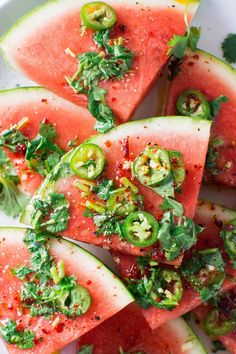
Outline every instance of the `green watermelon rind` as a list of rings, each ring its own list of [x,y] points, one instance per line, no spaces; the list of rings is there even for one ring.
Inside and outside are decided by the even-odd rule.
[[[194,134],[195,130],[194,128],[196,124],[196,129],[200,129],[202,135],[203,131],[207,139],[210,130],[211,122],[207,120],[204,120],[193,118],[177,116],[179,117],[174,116],[172,117],[165,117],[151,118],[135,121],[131,121],[122,125],[118,126],[114,128],[104,135],[102,134],[95,135],[95,136],[86,140],[86,142],[97,143],[101,140],[105,139],[105,141],[110,140],[112,141],[111,135],[119,135],[120,133],[123,138],[122,133],[124,132],[126,136],[129,135],[128,130],[131,129],[131,133],[135,131],[138,135],[137,128],[140,127],[147,126],[149,131],[153,133],[153,129],[149,126],[152,125],[157,126],[160,121],[167,125],[167,132],[171,122],[172,125],[174,121],[178,127],[182,127],[183,130],[183,124],[180,123],[189,123],[189,134]],[[23,212],[20,218],[20,222],[26,225],[31,225],[31,214],[33,209],[32,205],[35,198],[45,196],[47,192],[50,188],[53,192],[53,184],[50,173],[42,183]],[[72,150],[65,155],[64,155],[62,159],[59,164],[69,161],[70,157],[74,150]]]
[[[57,5],[62,4],[63,9],[63,4],[71,2],[73,7],[73,4],[77,5],[76,8],[80,8],[83,4],[88,2],[88,0],[79,0],[81,1],[73,0],[49,0],[48,2],[33,9],[27,13],[13,24],[3,35],[0,39],[0,51],[5,61],[9,66],[13,68],[17,68],[17,65],[14,65],[14,60],[12,60],[8,57],[6,48],[8,47],[8,41],[17,37],[20,30],[25,29],[27,34],[31,19],[34,24],[38,22],[36,20],[38,15],[41,11],[45,11],[49,16],[55,16],[53,7]],[[169,5],[173,4],[180,9],[184,9],[187,5],[182,4],[176,0],[159,0],[159,2],[163,4],[163,8],[168,6],[167,1],[169,1]],[[202,0],[189,0],[188,9],[189,12],[195,14],[201,1]],[[157,0],[144,0],[144,4],[146,1],[148,6],[157,5],[156,2]],[[109,3],[111,6],[113,1],[117,4],[117,0],[110,0]],[[42,23],[45,23],[45,16],[42,16]],[[137,0],[132,0],[135,5]],[[52,7],[52,9],[49,8]]]
[[[113,283],[117,292],[119,288],[120,293],[123,293],[123,301],[126,297],[126,307],[130,303],[134,301],[134,299],[132,295],[120,279],[104,264],[95,256],[77,244],[68,240],[60,238],[60,244],[63,244],[68,247],[73,249],[73,255],[76,253],[85,255],[87,259],[89,264],[93,263],[96,267],[97,274],[102,273],[101,279],[104,280],[104,273],[107,277],[107,285],[111,288]],[[23,237],[27,229],[28,228],[16,227],[4,227],[0,226],[0,233],[7,233],[7,235],[11,235],[13,242],[18,243],[20,236],[23,240]],[[50,240],[58,240],[58,237],[52,235]],[[78,261],[80,259],[78,255]],[[48,241],[51,242],[53,241]]]
[[[169,321],[167,325],[174,328],[172,330],[177,332],[176,338],[178,335],[182,336],[183,345],[182,349],[183,351],[181,352],[188,354],[208,354],[207,350],[202,342],[198,336],[190,326],[182,317]]]
[[[207,215],[210,220],[211,217],[215,217],[225,223],[229,222],[235,219],[236,219],[236,210],[230,209],[218,204],[203,200],[199,200],[198,203],[196,210],[196,214],[201,214],[201,212],[205,216]]]

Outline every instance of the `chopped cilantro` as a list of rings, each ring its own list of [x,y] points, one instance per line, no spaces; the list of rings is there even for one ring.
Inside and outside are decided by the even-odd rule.
[[[7,156],[2,148],[0,148],[0,209],[4,212],[9,216],[14,217],[18,216],[24,209],[29,199],[29,197],[20,190],[18,185],[19,183],[19,179],[15,170],[10,160]]]
[[[94,346],[92,345],[83,345],[85,346],[81,346],[79,349],[79,350],[78,354],[93,354],[93,352]]]
[[[34,210],[31,216],[32,224],[34,228],[43,230],[54,233],[60,232],[66,230],[68,225],[70,215],[69,208],[69,203],[65,198],[64,194],[56,193],[55,192],[48,195],[43,199],[38,198],[34,200],[33,207],[34,205]]]
[[[201,294],[202,301],[206,301],[217,294],[221,290],[223,282],[226,276],[225,273],[225,263],[219,250],[217,249],[206,249],[208,250],[198,251],[193,254],[190,259],[187,259],[182,265],[180,269],[182,275],[187,281],[191,283],[195,290]]]
[[[114,180],[110,180],[104,179],[100,184],[93,187],[92,190],[93,192],[97,194],[98,197],[102,200],[108,200],[110,196],[110,193],[115,190]]]
[[[134,53],[127,48],[123,46],[122,37],[115,40],[110,40],[110,30],[104,30],[94,34],[94,41],[100,51],[98,52],[89,52],[77,55],[78,63],[78,69],[72,78],[67,78],[68,83],[73,89],[77,93],[87,94],[89,100],[88,105],[89,110],[93,116],[98,120],[95,127],[99,132],[104,133],[111,129],[114,125],[114,115],[111,109],[106,103],[106,90],[99,87],[99,82],[115,78],[118,79],[122,79],[127,72],[131,69]]]
[[[176,272],[159,268],[148,267],[146,273],[144,270],[142,277],[139,279],[126,279],[128,285],[128,289],[132,292],[138,304],[142,307],[146,309],[152,306],[165,309],[170,310],[177,306],[180,299],[181,299],[183,290],[181,280],[179,276]]]
[[[169,48],[168,53],[169,56],[174,56],[179,59],[182,59],[184,55],[187,48],[189,48],[193,51],[196,51],[197,47],[200,37],[201,32],[201,28],[195,27],[189,27],[189,25],[187,31],[184,36],[174,35],[174,36],[168,43]]]
[[[217,162],[219,155],[219,151],[220,147],[224,145],[224,141],[220,138],[219,137],[215,137],[215,138],[211,140],[209,144],[208,149],[206,160],[206,169],[213,175],[217,175],[221,173],[223,171],[219,170]]]
[[[236,34],[234,33],[230,33],[224,40],[222,44],[223,55],[227,62],[231,64],[234,63],[236,63]]]
[[[172,261],[176,259],[181,255],[183,251],[187,251],[195,244],[197,240],[197,235],[204,229],[199,226],[195,224],[193,220],[188,218],[184,217],[179,220],[177,224],[175,223],[174,214],[170,212],[166,212],[160,222],[160,228],[158,234],[158,238],[160,243],[161,249],[164,253],[167,260]]]
[[[221,341],[217,340],[213,341],[213,352],[223,351],[227,350],[226,349]]]
[[[225,96],[221,95],[212,101],[209,101],[210,108],[211,114],[211,119],[217,116],[218,115],[220,110],[223,103],[227,103],[229,100],[229,98]]]
[[[19,148],[19,147],[26,146],[26,144],[28,141],[28,140],[19,130],[19,129],[18,125],[14,125],[9,129],[2,132],[0,136],[0,145],[1,147],[5,147],[7,148],[14,153],[18,152]]]
[[[24,280],[27,275],[31,273],[32,273],[32,271],[29,267],[23,266],[22,267],[14,268],[12,271],[13,275],[14,275],[19,279]]]
[[[11,319],[6,319],[2,324],[0,328],[0,333],[5,342],[16,345],[18,348],[23,349],[29,349],[34,347],[34,340],[35,336],[34,332],[26,329],[22,330],[24,331],[20,331],[17,329],[17,325],[15,321]]]
[[[183,216],[183,208],[182,204],[171,198],[164,198],[164,200],[162,204],[160,206],[161,210],[173,210],[174,215],[175,215],[180,218]]]
[[[64,153],[64,152],[56,143],[55,145],[56,131],[52,125],[48,124],[41,123],[39,133],[33,140],[28,142],[27,145],[26,156],[26,160],[30,168],[31,168],[38,172],[40,175],[45,176],[58,164],[60,160]]]

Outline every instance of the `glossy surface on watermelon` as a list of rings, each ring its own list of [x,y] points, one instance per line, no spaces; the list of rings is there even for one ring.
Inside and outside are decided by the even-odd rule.
[[[43,338],[35,346],[33,350],[22,350],[27,354],[40,354],[51,353],[56,350],[61,348],[93,328],[105,320],[114,315],[133,301],[132,297],[124,286],[115,275],[111,272],[97,259],[86,251],[74,244],[67,241],[54,238],[49,241],[49,250],[55,261],[64,260],[66,274],[76,276],[80,284],[88,290],[92,299],[92,304],[88,311],[83,316],[79,317],[75,320],[69,319],[64,315],[58,314],[52,319],[47,320],[42,317],[31,317],[27,309],[22,309],[20,302],[20,289],[22,282],[12,274],[11,269],[24,264],[29,265],[29,254],[23,242],[23,238],[25,233],[25,229],[1,228],[0,233],[1,254],[0,265],[0,284],[1,288],[0,299],[0,319],[3,320],[9,318],[20,321],[22,326],[26,326],[30,321],[29,329],[34,331],[37,339]],[[10,353],[16,354],[23,352],[12,345],[8,347]],[[53,323],[56,317],[59,317],[59,325],[54,328]]]
[[[4,55],[11,65],[19,70],[32,80],[77,104],[87,107],[87,98],[82,95],[76,95],[66,82],[65,76],[72,77],[77,70],[77,60],[64,52],[68,47],[75,53],[83,53],[96,50],[92,37],[92,33],[89,29],[82,37],[81,28],[80,10],[82,5],[89,1],[61,0],[59,1],[52,1],[34,10],[16,23],[3,38],[0,45]],[[117,11],[118,21],[114,29],[115,38],[121,36],[125,39],[126,44],[135,54],[132,72],[122,80],[103,83],[102,86],[108,90],[107,101],[120,121],[126,121],[133,113],[151,86],[168,59],[167,54],[167,42],[176,34],[184,34],[185,30],[184,13],[186,2],[171,0],[145,0],[139,3],[135,0],[125,1],[111,0],[107,2]],[[200,1],[190,0],[189,19],[193,16]],[[132,93],[128,100],[127,93]]]
[[[224,224],[236,218],[236,212],[207,202],[199,202],[194,219],[196,223],[203,225],[206,229],[198,236],[199,239],[195,249],[202,249],[218,247],[222,249],[223,247],[221,238],[219,237],[219,233]],[[200,295],[185,283],[184,286],[184,290],[182,298],[179,303],[178,307],[171,311],[168,311],[151,307],[147,310],[143,310],[143,314],[151,328],[155,328],[194,309],[201,304],[201,300]],[[134,257],[119,254],[115,254],[114,259],[117,265],[118,270],[123,278],[129,278],[136,277],[138,273],[137,263]],[[226,280],[224,283],[224,290],[226,291],[234,287],[234,284]],[[236,276],[236,271],[227,266],[227,273]]]
[[[210,183],[211,181],[228,186],[236,187],[236,165],[235,161],[236,157],[235,139],[236,133],[236,122],[235,118],[236,112],[236,70],[210,54],[199,50],[193,53],[189,52],[186,55],[183,62],[180,66],[180,73],[171,81],[166,102],[165,115],[176,114],[176,101],[179,95],[185,90],[190,88],[200,90],[206,96],[208,100],[213,100],[221,95],[229,97],[229,102],[223,104],[216,118],[215,116],[211,132],[211,140],[217,137],[221,138],[224,143],[219,149],[219,155],[217,158],[217,168],[221,172],[215,175],[206,170],[206,178]]]
[[[78,142],[81,143],[87,138],[96,132],[93,129],[94,123],[93,118],[87,110],[77,106],[65,100],[42,88],[36,87],[30,88],[22,88],[4,91],[0,91],[0,132],[9,128],[23,119],[27,117],[29,121],[21,132],[30,139],[33,139],[37,134],[39,130],[39,124],[44,121],[54,126],[57,133],[56,143],[63,149],[68,151],[68,145],[69,141],[78,138]],[[22,153],[15,154],[8,153],[20,177],[22,186],[26,192],[33,194],[37,189],[42,181],[42,177],[35,172],[29,169],[24,157]]]
[[[146,147],[148,143],[157,144],[161,147],[171,150],[177,150],[181,152],[183,156],[185,168],[187,172],[186,178],[182,186],[182,194],[176,194],[176,199],[183,203],[185,215],[191,218],[194,214],[201,182],[206,153],[207,149],[210,125],[207,121],[195,120],[188,118],[165,117],[163,118],[155,118],[127,123],[112,130],[108,134],[94,136],[89,141],[100,146],[103,150],[105,154],[107,162],[107,166],[104,174],[106,178],[113,179],[117,184],[120,178],[125,175],[131,178],[131,163],[142,150]],[[92,219],[87,218],[83,216],[84,210],[83,201],[81,197],[81,193],[73,184],[76,177],[58,179],[55,189],[59,192],[64,193],[70,204],[70,219],[68,229],[61,234],[80,241],[97,245],[130,254],[139,255],[145,255],[146,252],[150,252],[150,248],[143,249],[135,247],[125,241],[121,241],[118,236],[109,237],[105,236],[94,237],[94,232],[96,228]],[[162,200],[154,191],[140,184],[134,180],[138,187],[141,194],[144,198],[145,209],[156,216],[160,215],[159,205]],[[44,194],[50,184],[50,174],[44,183],[43,183],[35,197],[36,198]],[[32,204],[29,204],[22,218],[22,222],[26,223],[30,223],[30,215],[32,211]]]
[[[95,329],[80,338],[78,342],[79,349],[84,345],[94,345],[92,354],[116,354],[120,353],[119,349],[131,353],[143,352],[147,354],[164,354],[168,353],[177,354],[183,353],[188,354],[202,354],[206,352],[203,346],[190,328],[183,319],[178,319],[170,322],[153,331],[149,328],[142,315],[140,310],[136,304],[132,304],[127,307]]]

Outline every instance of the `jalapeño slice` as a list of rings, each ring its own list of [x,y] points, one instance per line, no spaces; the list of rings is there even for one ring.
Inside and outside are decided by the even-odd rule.
[[[150,214],[146,212],[141,211],[131,213],[125,220],[123,228],[125,237],[128,242],[138,247],[147,247],[152,245],[157,242],[158,236],[159,225],[156,219]]]
[[[221,314],[217,309],[212,309],[209,313],[204,320],[204,329],[207,335],[213,336],[217,337],[225,335],[233,331],[235,325],[235,321],[229,319],[223,318]]]
[[[81,10],[81,17],[83,25],[86,27],[96,31],[100,31],[113,27],[117,20],[117,17],[115,12],[113,8],[107,4],[103,2],[91,2],[84,5]]]
[[[181,94],[177,100],[176,106],[177,110],[178,113],[184,116],[190,116],[203,119],[208,119],[210,116],[210,106],[204,94],[198,90],[192,89],[188,89]]]
[[[162,271],[161,277],[162,283],[162,287],[158,289],[158,297],[160,296],[161,300],[162,301],[158,302],[156,306],[159,308],[168,309],[170,310],[174,308],[178,305],[181,298],[182,298],[183,292],[183,287],[181,279],[178,273],[177,272],[166,269]]]
[[[71,157],[70,162],[70,167],[75,174],[81,178],[87,180],[92,180],[97,178],[102,172],[104,168],[105,162],[105,156],[101,148],[97,145],[88,143],[84,143],[75,150]]]
[[[168,151],[165,150],[155,145],[155,146],[145,148],[141,154],[136,158],[133,164],[133,172],[135,176],[143,185],[152,186],[156,186],[164,182],[171,174],[171,164],[169,156]]]

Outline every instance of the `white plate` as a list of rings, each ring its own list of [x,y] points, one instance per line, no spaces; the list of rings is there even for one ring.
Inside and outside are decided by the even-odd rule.
[[[194,20],[194,25],[202,26],[202,34],[199,47],[216,55],[222,58],[221,43],[227,34],[231,32],[236,33],[236,0],[203,0],[200,8]],[[44,0],[0,0],[0,36],[19,18],[34,7],[47,2]],[[19,74],[10,70],[4,63],[2,58],[0,58],[0,89],[5,89],[20,86],[35,85]],[[217,188],[202,187],[201,196],[209,200],[216,202],[220,202],[226,206],[231,207],[236,209],[236,191],[228,191]],[[146,117],[155,115],[157,108],[157,92],[158,86],[155,86],[137,112],[136,117]],[[112,266],[111,259],[107,253],[92,247],[94,253],[104,260],[104,262]],[[0,226],[14,225],[18,225],[17,221],[7,218],[4,214],[0,213]],[[64,349],[61,354],[75,354],[75,345],[73,344]],[[212,353],[211,345],[209,341],[203,334],[199,332],[201,337],[208,348],[208,353]],[[2,348],[0,342],[0,353],[4,354],[7,352]]]

